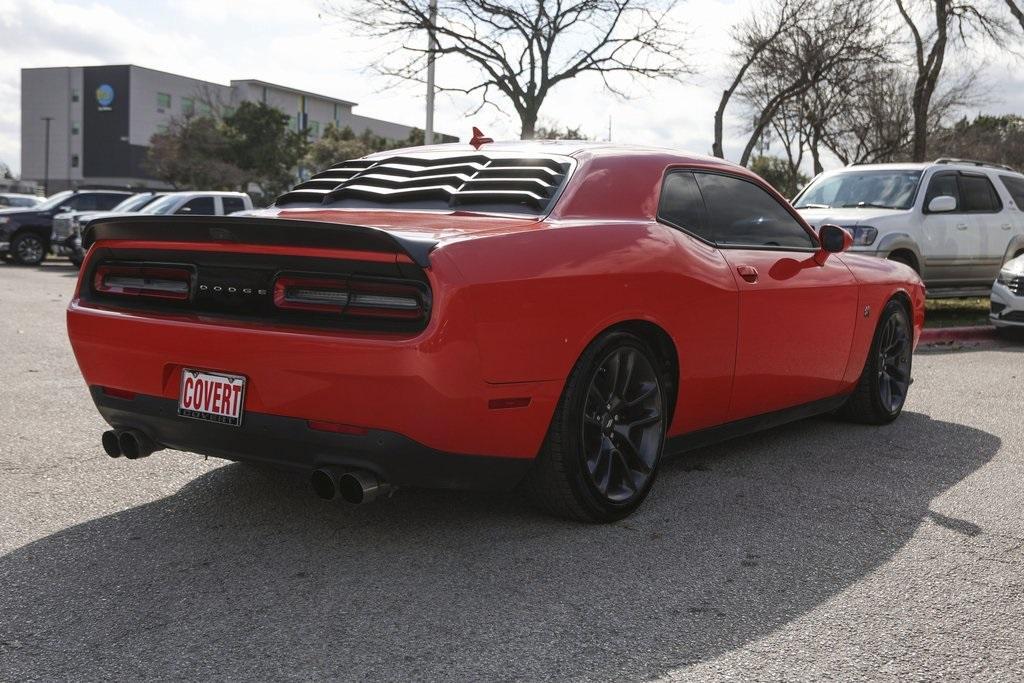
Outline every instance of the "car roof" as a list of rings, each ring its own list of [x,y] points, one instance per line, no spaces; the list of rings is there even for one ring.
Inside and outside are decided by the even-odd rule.
[[[181,197],[208,196],[216,196],[239,197],[245,196],[245,193],[228,191],[181,191],[177,192],[167,192],[164,194]]]
[[[659,146],[615,143],[603,141],[571,140],[515,140],[484,143],[479,149],[470,144],[454,143],[409,147],[382,151],[367,155],[363,159],[381,159],[398,155],[439,156],[462,152],[468,154],[482,153],[562,155],[571,157],[637,156],[675,157],[674,163],[691,163],[717,165],[733,168],[743,168],[739,165],[720,158]]]
[[[986,170],[997,173],[1005,174],[1022,175],[1019,171],[996,164],[990,164],[965,160],[952,160],[948,161],[879,163],[875,164],[856,164],[824,172],[829,174],[843,172],[881,170],[904,171],[921,171],[931,168],[939,168],[960,171],[971,171],[976,172]]]

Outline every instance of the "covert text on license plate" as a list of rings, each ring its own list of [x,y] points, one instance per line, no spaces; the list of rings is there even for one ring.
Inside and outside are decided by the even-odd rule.
[[[234,426],[239,426],[242,420],[246,383],[246,377],[222,373],[214,373],[183,368],[177,415]]]

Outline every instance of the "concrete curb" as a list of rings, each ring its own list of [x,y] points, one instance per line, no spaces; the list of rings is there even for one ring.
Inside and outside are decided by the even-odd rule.
[[[989,325],[984,326],[929,328],[923,329],[919,342],[921,344],[936,344],[960,341],[974,341],[995,340],[997,336],[995,328]]]

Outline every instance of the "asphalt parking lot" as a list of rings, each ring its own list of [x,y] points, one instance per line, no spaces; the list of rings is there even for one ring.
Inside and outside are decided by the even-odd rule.
[[[1024,669],[1024,343],[923,352],[915,358],[915,383],[904,415],[894,425],[874,429],[818,418],[671,460],[639,514],[613,526],[584,526],[543,517],[515,496],[404,490],[380,503],[355,509],[319,501],[301,478],[166,450],[142,461],[110,460],[98,445],[104,425],[90,402],[67,342],[63,316],[77,273],[64,262],[51,262],[38,269],[0,266],[0,680],[196,679],[495,680],[939,679],[1022,680]]]

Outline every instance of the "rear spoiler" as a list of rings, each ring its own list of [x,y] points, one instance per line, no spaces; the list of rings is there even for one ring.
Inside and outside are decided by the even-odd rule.
[[[82,237],[83,248],[87,249],[93,242],[100,240],[125,240],[203,242],[235,242],[239,243],[322,248],[336,248],[373,252],[387,252],[406,255],[422,268],[429,268],[429,254],[438,244],[437,240],[393,234],[380,228],[344,224],[252,216],[189,216],[133,215],[97,219],[88,224]]]

